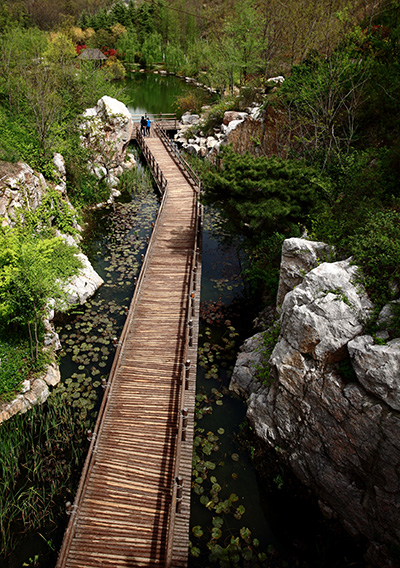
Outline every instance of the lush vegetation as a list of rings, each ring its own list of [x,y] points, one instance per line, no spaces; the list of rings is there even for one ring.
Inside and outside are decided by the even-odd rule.
[[[395,77],[400,64],[399,42],[400,28],[398,2],[392,2],[375,19],[372,25],[349,28],[335,49],[326,57],[312,51],[302,62],[295,66],[279,91],[267,94],[264,99],[265,112],[276,112],[273,133],[280,141],[278,146],[281,159],[270,154],[265,139],[258,140],[257,153],[265,153],[265,157],[240,156],[229,150],[224,152],[217,167],[207,174],[205,201],[219,207],[237,231],[245,236],[245,246],[255,252],[256,261],[249,269],[253,277],[258,273],[265,281],[265,269],[271,266],[271,242],[276,242],[287,236],[298,236],[305,227],[309,236],[335,245],[340,256],[351,257],[362,267],[366,286],[375,302],[380,306],[396,297],[400,282],[399,257],[400,227],[398,170],[398,129],[399,113],[393,102],[399,98],[400,83]]]

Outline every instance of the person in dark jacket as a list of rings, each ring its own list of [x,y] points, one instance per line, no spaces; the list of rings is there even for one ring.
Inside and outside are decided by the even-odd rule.
[[[142,116],[140,123],[140,130],[142,135],[145,136],[146,132],[146,128],[147,122],[144,116]]]

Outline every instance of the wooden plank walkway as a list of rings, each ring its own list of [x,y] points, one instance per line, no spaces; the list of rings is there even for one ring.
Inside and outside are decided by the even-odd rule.
[[[146,139],[146,143],[168,182],[141,273],[122,334],[85,465],[56,568],[114,567],[166,567],[177,568],[187,566],[189,531],[190,500],[200,280],[201,266],[197,238],[200,234],[197,195],[167,151],[158,136]]]

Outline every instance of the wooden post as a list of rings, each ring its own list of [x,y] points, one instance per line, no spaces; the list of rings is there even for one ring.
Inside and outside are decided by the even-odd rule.
[[[181,508],[183,496],[183,477],[179,475],[179,476],[176,477],[177,489],[176,508],[176,512],[179,513],[181,512]]]
[[[195,265],[193,268],[193,290],[196,290],[196,280],[197,272],[197,268]]]
[[[187,428],[188,422],[188,410],[185,406],[181,411],[182,415],[182,441],[186,441]]]
[[[185,363],[185,390],[188,390],[189,384],[189,377],[191,364],[190,360],[187,360]]]
[[[191,314],[193,318],[195,314],[195,295],[193,291],[191,294]]]
[[[189,345],[191,348],[193,341],[193,320],[189,320],[188,327],[189,325]]]

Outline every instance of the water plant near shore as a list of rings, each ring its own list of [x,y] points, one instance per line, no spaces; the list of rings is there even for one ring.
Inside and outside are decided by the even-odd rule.
[[[72,499],[88,444],[85,433],[92,420],[88,413],[85,420],[77,420],[74,408],[65,402],[61,392],[56,390],[45,405],[32,408],[28,413],[16,415],[0,427],[0,450],[2,458],[0,465],[2,483],[0,485],[0,559],[8,556],[16,546],[21,533],[40,533],[45,529],[49,535],[55,531],[60,520],[65,514],[64,505],[69,496]]]

